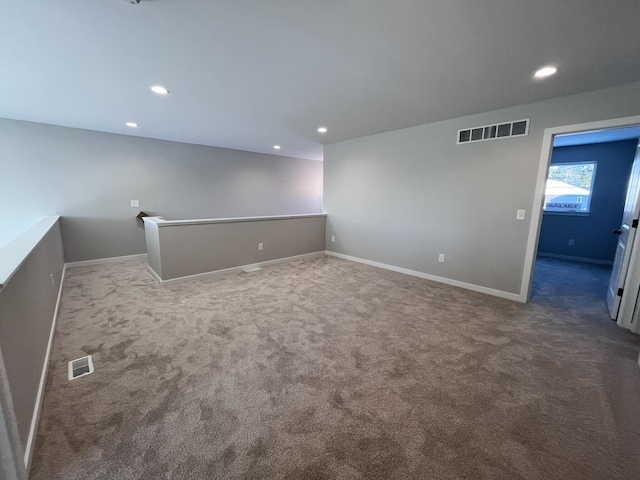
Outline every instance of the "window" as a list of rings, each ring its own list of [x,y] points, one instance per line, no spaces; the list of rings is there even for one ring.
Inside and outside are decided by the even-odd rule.
[[[549,169],[549,173],[546,185],[544,208],[544,212],[580,214],[586,214],[590,212],[590,205],[597,164],[596,162],[585,162],[581,163],[574,163],[552,164]]]

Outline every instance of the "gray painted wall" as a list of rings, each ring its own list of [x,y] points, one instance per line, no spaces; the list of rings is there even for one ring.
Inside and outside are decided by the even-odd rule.
[[[2,352],[0,350],[0,480],[23,480],[27,478],[25,465],[23,459],[24,452],[19,440],[19,436],[12,402],[2,356]]]
[[[511,293],[520,293],[528,232],[532,226],[530,222],[543,136],[545,128],[640,114],[640,82],[610,89],[587,93],[354,139],[325,146],[324,165],[324,206],[327,213],[327,250]],[[456,134],[459,129],[522,119],[531,117],[530,134],[525,137],[456,145]],[[527,209],[527,221],[516,221],[516,209]],[[447,255],[444,263],[438,263],[438,253]],[[336,243],[329,242],[330,235],[336,235]]]
[[[629,178],[636,151],[638,140],[623,141],[574,146],[558,147],[553,150],[552,163],[564,163],[592,161],[598,162],[593,187],[593,194],[588,215],[572,215],[544,213],[540,233],[538,252],[584,258],[594,260],[613,262],[615,255],[618,237],[611,232],[615,229],[620,228]],[[569,239],[574,239],[574,245],[569,245]]]
[[[10,390],[22,448],[26,448],[31,422],[43,367],[64,265],[60,225],[57,221],[0,292],[0,347]]]
[[[170,219],[207,218],[314,213],[322,212],[322,162],[96,132],[32,123],[0,119],[0,157],[3,161],[0,180],[0,247],[45,215],[61,215],[66,260],[69,262],[142,253],[146,252],[142,224],[133,218],[141,210]],[[132,199],[140,201],[140,208],[129,207]]]
[[[255,264],[268,261],[323,251],[325,250],[325,215],[313,217],[183,225],[157,225],[145,222],[148,237],[147,244],[156,243],[149,251],[149,264],[162,280],[167,280],[202,273]],[[264,250],[258,251],[258,243],[263,243]]]

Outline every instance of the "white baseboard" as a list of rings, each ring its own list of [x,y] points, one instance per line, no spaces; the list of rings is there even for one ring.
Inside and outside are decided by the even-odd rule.
[[[147,265],[147,269],[152,276],[159,284],[163,284],[163,281],[157,273],[153,269],[148,263]]]
[[[559,254],[541,252],[537,252],[537,256],[541,257],[562,259],[566,260],[579,261],[579,262],[595,264],[612,266],[614,261],[609,261],[597,259],[593,259],[585,257],[574,256]]]
[[[327,255],[336,257],[396,272],[421,278],[458,287],[490,295],[515,301],[525,303],[525,302],[519,294],[512,293],[472,284],[451,279],[404,268],[369,260],[329,251],[325,251]]]
[[[48,370],[52,349],[57,321],[59,308],[61,300],[66,270],[66,266],[64,264],[60,280],[59,289],[55,306],[53,318],[43,366],[33,414],[28,437],[25,447],[24,460],[26,471],[29,472],[33,455],[40,416],[44,395]]]
[[[167,285],[192,280],[243,272],[248,269],[257,268],[261,268],[282,263],[298,260],[317,257],[325,255],[325,251],[315,252],[277,259],[251,264],[234,267],[215,271],[207,272],[186,276],[163,280],[159,276],[150,266],[146,266],[156,281],[162,285]]]
[[[89,260],[73,262],[69,262],[65,264],[66,268],[73,268],[91,266],[104,264],[119,263],[135,260],[147,259],[147,255],[145,252],[144,254],[126,255],[128,256],[111,257]]]

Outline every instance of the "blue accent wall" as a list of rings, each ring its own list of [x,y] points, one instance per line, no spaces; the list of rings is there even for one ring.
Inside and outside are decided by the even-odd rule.
[[[562,163],[592,161],[598,161],[591,204],[591,213],[587,216],[579,216],[544,214],[539,239],[538,252],[612,262],[615,255],[617,236],[611,232],[620,227],[625,200],[628,181],[638,142],[636,139],[614,142],[553,148],[551,164]],[[573,246],[569,245],[570,238],[576,242]]]

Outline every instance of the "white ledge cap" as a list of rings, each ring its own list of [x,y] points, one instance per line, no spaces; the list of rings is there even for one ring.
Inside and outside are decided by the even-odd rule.
[[[30,228],[5,246],[0,249],[0,291],[8,283],[15,273],[38,245],[55,224],[59,221],[60,216],[48,216],[43,218]]]
[[[162,217],[143,217],[144,222],[156,224],[160,227],[169,226],[192,225],[205,224],[229,223],[263,221],[280,220],[312,218],[319,217],[326,217],[327,213],[316,213],[312,214],[304,214],[286,215],[266,216],[244,217],[225,218],[205,219],[171,220],[167,220]]]

